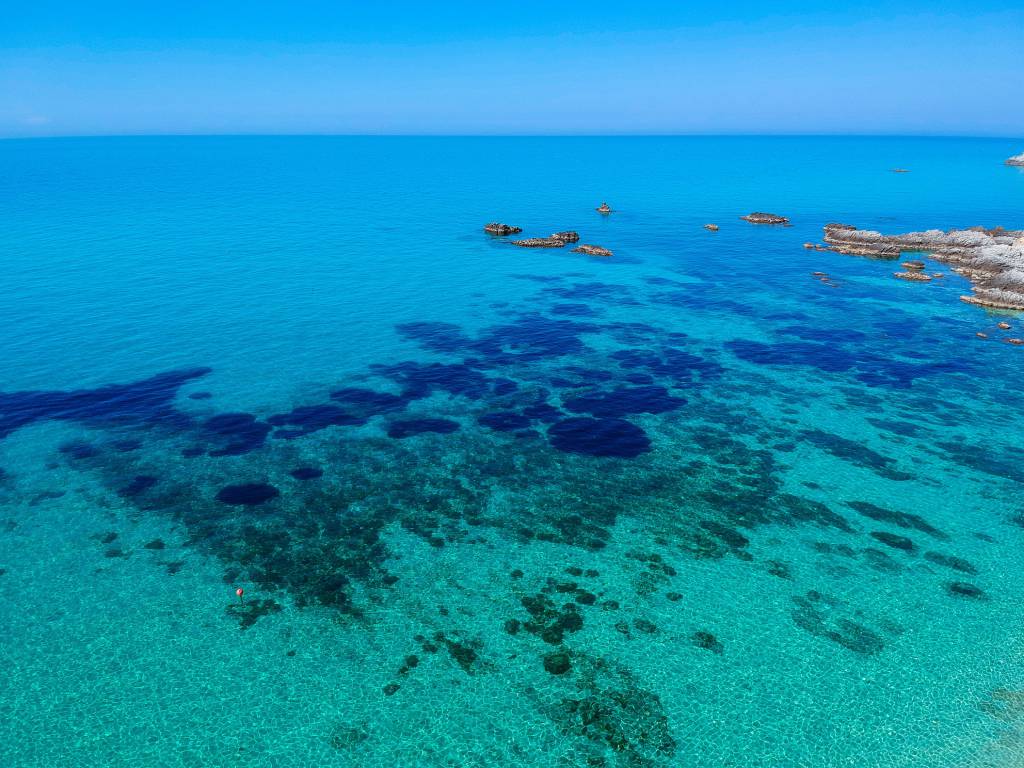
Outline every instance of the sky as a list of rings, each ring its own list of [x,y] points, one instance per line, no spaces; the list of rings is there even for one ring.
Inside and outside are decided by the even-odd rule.
[[[787,0],[770,2],[521,0],[515,3],[282,0],[146,2],[5,0],[0,29],[0,137],[145,134],[752,134],[876,134],[1024,136],[1024,2],[996,0],[919,0],[828,3]]]

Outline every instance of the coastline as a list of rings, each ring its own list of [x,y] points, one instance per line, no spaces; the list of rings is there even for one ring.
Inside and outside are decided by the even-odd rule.
[[[885,235],[877,231],[860,229],[848,224],[832,223],[824,227],[824,241],[833,252],[897,261],[906,252],[923,252],[940,262],[951,266],[953,271],[971,281],[973,294],[960,296],[961,301],[992,309],[1024,311],[1024,230],[986,229],[979,227],[944,231],[935,229],[896,235]]]

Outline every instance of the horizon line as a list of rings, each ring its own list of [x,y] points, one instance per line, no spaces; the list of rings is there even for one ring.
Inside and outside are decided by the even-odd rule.
[[[0,135],[0,141],[82,139],[149,138],[537,138],[835,138],[980,139],[1024,141],[1024,134],[1016,136],[989,134],[937,133],[839,132],[649,132],[630,131],[598,133],[524,132],[503,133],[499,132],[342,132],[320,131],[296,132],[209,132],[162,132],[84,133],[33,135]]]

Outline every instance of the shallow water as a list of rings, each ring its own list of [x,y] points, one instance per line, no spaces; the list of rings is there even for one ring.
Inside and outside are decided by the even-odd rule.
[[[0,765],[782,766],[1015,766],[1024,754],[1024,489],[1021,484],[1024,350],[1000,341],[1024,333],[1024,321],[959,303],[969,286],[953,273],[923,286],[891,279],[895,264],[803,249],[832,220],[889,231],[970,225],[1024,227],[1024,172],[1000,165],[1019,146],[1002,140],[802,138],[429,139],[351,138],[145,138],[0,142],[0,323],[0,623]],[[616,253],[607,261],[560,250],[519,250],[480,231],[492,219],[520,225],[530,237],[569,228]],[[757,227],[737,219],[753,209],[788,214],[793,227]],[[592,209],[606,197],[617,212],[602,218]]]

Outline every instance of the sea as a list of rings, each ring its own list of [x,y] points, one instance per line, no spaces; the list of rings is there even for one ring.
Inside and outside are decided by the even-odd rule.
[[[829,221],[889,232],[970,226],[1024,228],[1024,170],[1003,165],[1024,139],[849,137],[238,137],[19,138],[0,142],[0,759],[7,768],[72,766],[707,767],[1007,768],[1024,765],[1024,350],[1024,318],[961,303],[971,284],[924,253],[929,283],[894,280],[900,264],[816,249]],[[518,248],[509,241],[562,231],[614,252],[602,259],[564,248]],[[790,226],[755,225],[739,218],[756,210],[788,216]],[[485,234],[489,221],[523,228],[517,237]]]

